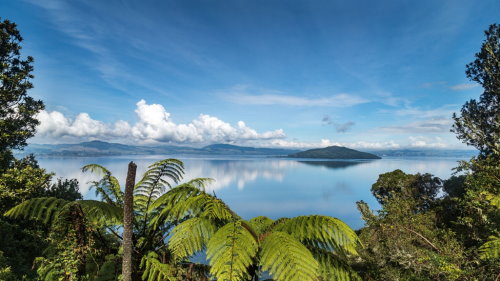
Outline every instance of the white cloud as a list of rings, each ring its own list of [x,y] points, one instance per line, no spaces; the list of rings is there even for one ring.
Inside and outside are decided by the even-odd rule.
[[[97,120],[92,119],[87,113],[80,113],[72,120],[66,117],[61,113],[57,111],[48,112],[44,110],[37,115],[37,119],[41,122],[37,129],[37,136],[48,136],[55,138],[66,137],[64,138],[73,137],[98,138],[107,139],[126,136],[130,130],[130,125],[126,122],[121,120],[112,125],[109,125]]]
[[[188,124],[177,124],[172,120],[169,112],[160,104],[148,104],[143,99],[137,103],[136,113],[138,121],[133,125],[121,120],[111,125],[93,119],[86,113],[81,113],[73,120],[56,111],[49,112],[43,111],[37,114],[41,124],[37,128],[37,137],[53,138],[59,140],[76,140],[91,139],[120,140],[125,142],[158,143],[199,143],[232,142],[254,140],[284,139],[285,135],[282,129],[260,133],[249,127],[243,121],[239,121],[236,127],[215,117],[203,114]]]
[[[279,105],[302,106],[319,106],[342,107],[346,107],[369,102],[369,101],[363,98],[347,94],[339,94],[328,97],[318,98],[308,98],[286,95],[267,94],[261,95],[250,95],[238,94],[236,95],[231,95],[227,98],[234,103],[243,104],[268,105]]]
[[[449,132],[454,121],[450,118],[440,117],[442,118],[434,118],[412,122],[404,125],[396,126],[388,126],[379,128],[383,131],[387,133],[401,134],[408,133],[442,133]]]
[[[337,142],[327,139],[323,139],[319,142],[310,142],[290,141],[282,139],[278,139],[272,140],[263,144],[267,147],[277,147],[292,148],[303,149],[322,148],[330,146],[341,146],[350,148],[355,149],[390,149],[401,148],[400,144],[393,141],[373,142],[366,141],[350,142]]]
[[[438,137],[432,138],[420,136],[413,136],[409,137],[409,147],[420,148],[445,148],[449,146],[444,142],[442,138]]]
[[[459,84],[451,86],[450,85],[450,89],[457,91],[467,90],[470,89],[474,88],[478,86],[478,84],[475,84],[465,83],[463,84]]]

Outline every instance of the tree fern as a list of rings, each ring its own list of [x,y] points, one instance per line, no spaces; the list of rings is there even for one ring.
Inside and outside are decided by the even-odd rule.
[[[213,235],[215,231],[215,227],[211,221],[203,218],[192,218],[183,222],[175,227],[169,240],[168,247],[177,258],[181,259],[192,256],[194,254],[204,249],[209,240]]]
[[[211,266],[210,273],[216,277],[218,281],[232,281],[249,280],[248,268],[252,265],[258,250],[258,244],[254,236],[243,224],[242,220],[238,220],[227,224],[217,231],[208,243],[207,250],[207,257]]]
[[[202,191],[190,184],[187,183],[172,189],[157,200],[151,206],[150,210],[160,209],[159,214],[151,222],[156,226],[165,222],[179,221],[186,217],[200,217],[225,222],[234,219],[239,218],[223,201],[209,194]]]
[[[500,258],[500,237],[494,236],[492,236],[488,241],[479,248],[480,256],[481,259],[488,260],[492,260]]]
[[[263,271],[268,271],[275,281],[315,281],[318,275],[319,264],[314,258],[311,252],[298,240],[285,232],[276,231],[271,233],[262,240],[260,263]]]
[[[110,204],[119,206],[123,206],[123,193],[121,190],[119,182],[111,173],[111,172],[104,167],[100,165],[96,164],[89,164],[81,168],[82,172],[91,172],[103,177],[98,181],[92,181],[91,189],[93,187],[96,191],[96,195],[99,195],[106,202]]]
[[[253,218],[248,222],[250,226],[251,226],[258,235],[261,235],[267,232],[272,225],[274,221],[271,219],[267,217],[263,216],[259,216],[254,218]]]
[[[326,216],[313,215],[311,216],[301,216],[281,221],[276,223],[273,230],[286,232],[305,244],[341,253],[345,252],[346,253],[357,255],[356,247],[360,244],[360,240],[352,229],[346,224],[340,220],[335,218]]]
[[[136,184],[134,192],[134,200],[136,208],[144,214],[149,209],[149,205],[161,196],[165,191],[166,187],[170,188],[172,186],[170,182],[165,179],[169,179],[175,183],[178,183],[182,178],[184,171],[184,169],[182,161],[175,159],[165,159],[152,164],[143,176],[141,180]]]
[[[360,277],[349,265],[344,259],[338,256],[331,252],[325,250],[319,249],[313,249],[312,252],[315,258],[319,263],[319,274],[320,280],[327,281],[361,281]]]
[[[176,276],[176,268],[169,264],[161,263],[158,259],[158,255],[153,252],[149,252],[148,254],[143,256],[141,260],[140,267],[143,269],[142,280],[153,281],[174,281],[178,280]]]
[[[41,221],[46,224],[52,224],[69,213],[70,207],[76,204],[80,206],[85,215],[88,220],[101,223],[119,223],[122,219],[122,209],[104,202],[92,200],[88,200],[68,201],[52,197],[42,197],[28,200],[20,204],[8,211],[5,215],[13,218],[36,219]]]

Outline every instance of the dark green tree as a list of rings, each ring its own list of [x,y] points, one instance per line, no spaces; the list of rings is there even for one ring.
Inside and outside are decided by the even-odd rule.
[[[492,24],[487,31],[485,31],[486,38],[482,45],[481,50],[474,56],[477,58],[466,66],[466,74],[469,79],[478,83],[483,87],[484,91],[479,100],[472,99],[463,105],[460,116],[452,115],[455,122],[451,130],[457,134],[457,138],[469,145],[476,147],[480,152],[481,157],[493,157],[500,159],[500,24]]]
[[[415,206],[415,211],[421,211],[429,209],[435,200],[438,193],[442,186],[442,183],[440,179],[429,174],[407,174],[398,169],[397,170],[379,175],[377,182],[373,184],[371,190],[373,194],[377,199],[380,204],[385,205],[389,200],[396,199],[413,199]]]
[[[19,149],[26,145],[26,140],[34,135],[36,126],[40,123],[35,117],[38,112],[44,108],[43,102],[28,96],[28,92],[33,86],[30,80],[34,77],[32,73],[33,69],[33,59],[30,55],[24,60],[20,54],[22,38],[15,23],[13,23],[8,20],[0,21],[0,151],[2,160],[9,158],[9,149]]]

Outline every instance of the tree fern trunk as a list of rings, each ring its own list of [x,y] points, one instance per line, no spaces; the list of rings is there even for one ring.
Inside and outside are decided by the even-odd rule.
[[[124,220],[123,243],[123,256],[122,269],[123,281],[132,281],[133,265],[132,261],[133,243],[133,191],[135,183],[136,170],[137,166],[131,161],[128,166],[128,170],[127,175],[124,196]]]
[[[79,205],[78,204],[74,204],[71,209],[71,213],[76,239],[76,257],[78,262],[77,265],[77,270],[76,274],[77,276],[77,280],[81,280],[81,278],[85,275],[86,271],[86,259],[85,254],[86,240],[86,228],[83,213]]]

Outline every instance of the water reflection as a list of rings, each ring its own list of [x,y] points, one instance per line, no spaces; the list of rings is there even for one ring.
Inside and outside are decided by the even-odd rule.
[[[313,214],[329,215],[340,218],[356,229],[363,225],[355,205],[356,201],[363,200],[376,209],[378,204],[370,191],[371,186],[377,179],[379,174],[399,169],[407,173],[429,172],[444,179],[450,176],[453,167],[457,166],[456,159],[427,158],[423,159],[385,159],[370,161],[317,161],[286,159],[260,158],[212,158],[174,157],[183,160],[186,170],[185,180],[197,177],[211,177],[217,181],[208,188],[209,193],[213,191],[241,216],[246,219],[260,215],[265,215],[274,218]],[[88,181],[97,179],[95,175],[82,173],[79,168],[90,163],[100,164],[110,169],[123,185],[126,176],[127,164],[131,160],[138,164],[137,175],[142,175],[150,164],[168,157],[164,156],[133,156],[129,157],[63,158],[39,158],[40,165],[50,171],[56,172],[57,176],[79,179],[81,191],[87,198],[93,198],[93,192],[88,192]]]
[[[350,161],[324,161],[318,160],[320,161],[299,161],[297,162],[305,164],[307,165],[320,166],[328,168],[335,169],[347,168],[348,167],[371,162],[374,160]]]

